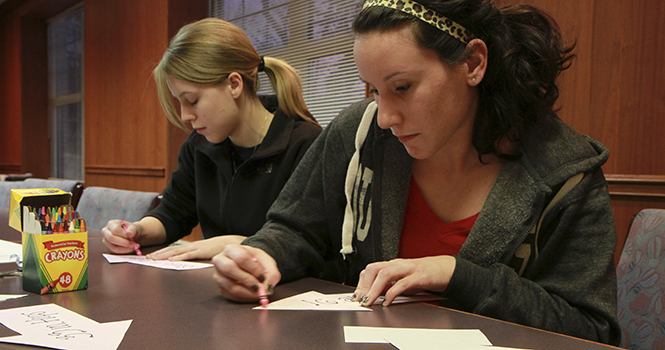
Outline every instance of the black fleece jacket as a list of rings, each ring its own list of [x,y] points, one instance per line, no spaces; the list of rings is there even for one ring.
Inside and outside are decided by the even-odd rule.
[[[166,243],[170,243],[188,235],[195,226],[200,222],[204,238],[231,234],[249,236],[258,231],[266,221],[266,213],[293,172],[307,150],[320,133],[321,128],[305,121],[297,121],[286,116],[281,110],[277,110],[265,138],[250,158],[239,167],[234,175],[232,156],[232,145],[229,139],[217,144],[210,143],[194,130],[180,148],[178,159],[178,169],[174,171],[159,206],[147,214],[160,220],[166,229],[167,237]]]

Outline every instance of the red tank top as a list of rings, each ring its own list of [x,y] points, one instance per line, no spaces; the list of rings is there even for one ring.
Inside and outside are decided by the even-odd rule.
[[[458,254],[477,218],[479,213],[464,219],[447,223],[442,222],[430,208],[425,201],[420,190],[412,178],[410,184],[409,192],[403,222],[400,243],[399,258],[417,258],[429,256],[448,255],[454,255]]]

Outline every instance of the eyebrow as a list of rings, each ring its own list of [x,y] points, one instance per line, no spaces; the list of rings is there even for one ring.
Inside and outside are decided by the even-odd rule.
[[[384,82],[389,80],[394,77],[401,74],[407,73],[407,71],[396,71],[384,77],[383,80]],[[372,84],[368,82],[361,77],[359,75],[359,79],[363,82],[367,84],[372,85]]]

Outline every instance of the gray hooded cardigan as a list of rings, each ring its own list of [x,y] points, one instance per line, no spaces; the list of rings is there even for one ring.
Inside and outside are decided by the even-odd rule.
[[[521,158],[506,162],[456,260],[456,268],[445,293],[444,306],[529,326],[611,344],[618,344],[620,336],[616,314],[616,280],[614,262],[616,234],[606,182],[601,169],[610,153],[601,143],[575,132],[551,112],[531,128],[520,144]],[[269,220],[261,230],[242,243],[263,249],[275,259],[282,275],[282,283],[310,275],[355,286],[361,270],[369,263],[397,258],[402,221],[410,181],[412,160],[400,142],[387,130],[380,129],[374,119],[363,144],[351,199],[354,217],[352,251],[342,255],[342,229],[346,205],[345,186],[348,165],[355,151],[354,143],[358,126],[370,99],[349,106],[326,128],[309,150],[268,213]],[[547,205],[568,179],[581,172],[585,177],[543,217],[538,235],[530,234]]]

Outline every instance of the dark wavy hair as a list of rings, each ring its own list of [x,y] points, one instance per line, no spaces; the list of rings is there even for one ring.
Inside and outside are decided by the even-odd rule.
[[[472,142],[480,157],[485,154],[494,154],[504,159],[516,159],[518,154],[503,154],[496,147],[499,140],[505,137],[514,142],[520,141],[526,129],[541,117],[551,112],[553,106],[559,95],[559,91],[555,81],[559,74],[570,66],[575,44],[565,47],[557,24],[549,15],[534,7],[526,5],[508,6],[499,9],[488,0],[417,0],[421,5],[453,20],[472,32],[478,38],[484,41],[488,49],[488,66],[484,77],[478,87],[480,100],[473,128]],[[422,47],[436,52],[441,61],[449,65],[460,64],[468,58],[469,52],[466,45],[431,25],[398,10],[375,6],[361,10],[354,20],[352,28],[357,36],[376,31],[387,31],[410,22],[416,42]]]

